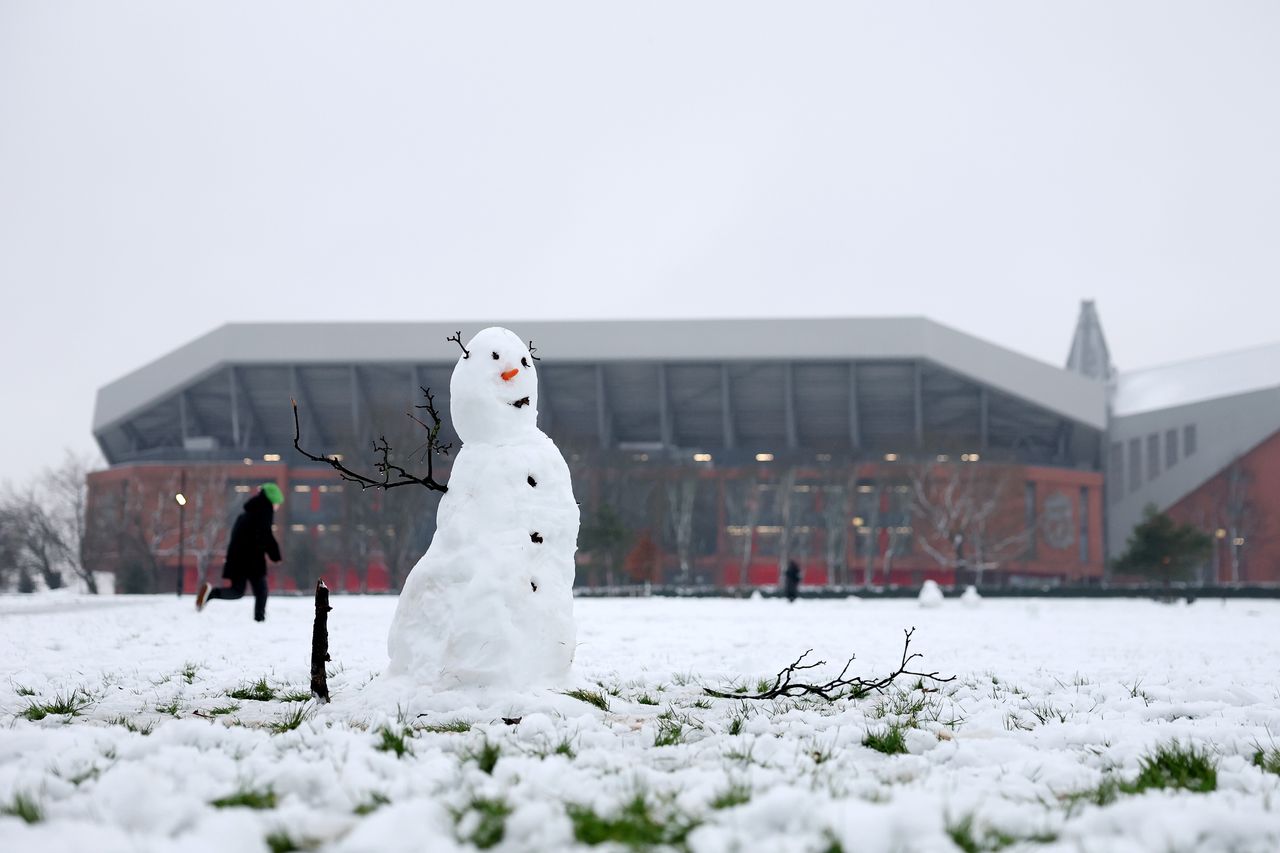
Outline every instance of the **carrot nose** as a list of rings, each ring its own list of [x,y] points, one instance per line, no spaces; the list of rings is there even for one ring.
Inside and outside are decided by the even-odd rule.
[[[515,368],[508,370],[501,373],[501,376],[504,381],[509,381],[518,374],[519,370]]]

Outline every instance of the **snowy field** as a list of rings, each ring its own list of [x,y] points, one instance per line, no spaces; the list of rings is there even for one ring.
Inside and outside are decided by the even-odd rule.
[[[578,600],[577,695],[419,695],[380,679],[394,598],[336,597],[330,620],[333,704],[306,702],[311,602],[273,598],[265,625],[252,623],[250,602],[215,603],[197,617],[188,598],[30,598],[0,598],[0,849],[7,851],[451,850],[684,849],[699,851],[933,851],[1023,849],[1066,851],[1271,851],[1280,849],[1280,602],[1202,600],[1188,607],[1140,601],[995,601],[922,610],[913,601]],[[836,701],[710,699],[701,687],[755,686],[812,646],[832,676],[855,651],[854,674],[891,671],[901,652],[902,629],[913,626],[924,669],[958,676],[941,686],[904,679],[899,690]]]

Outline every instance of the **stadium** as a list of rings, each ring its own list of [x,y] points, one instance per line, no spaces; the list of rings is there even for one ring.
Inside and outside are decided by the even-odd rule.
[[[599,588],[642,583],[741,589],[775,584],[788,561],[798,562],[806,585],[835,588],[977,582],[987,586],[1095,584],[1146,504],[1156,503],[1229,538],[1206,581],[1273,582],[1280,574],[1260,524],[1209,516],[1197,495],[1234,465],[1261,486],[1258,465],[1277,464],[1280,372],[1262,356],[1230,395],[1160,397],[1158,373],[1115,374],[1092,302],[1084,304],[1066,368],[1055,367],[924,318],[503,322],[537,347],[540,425],[565,452],[583,513],[578,583]],[[464,341],[481,327],[474,323],[282,323],[225,325],[100,389],[92,429],[110,468],[90,476],[92,526],[105,567],[118,573],[117,589],[192,588],[197,576],[219,565],[227,525],[244,495],[269,478],[289,495],[276,520],[286,553],[284,584],[304,586],[321,574],[347,589],[395,589],[432,537],[436,494],[422,489],[363,492],[294,450],[295,402],[301,446],[312,453],[337,453],[350,468],[374,469],[373,441],[383,437],[406,464],[422,465],[423,429],[407,416],[430,389],[450,443],[448,388],[460,329]],[[448,478],[448,456],[435,459],[437,477]],[[1180,453],[1169,448],[1173,430],[1182,436]],[[1159,455],[1160,476],[1145,467]],[[1255,500],[1249,518],[1264,514]]]

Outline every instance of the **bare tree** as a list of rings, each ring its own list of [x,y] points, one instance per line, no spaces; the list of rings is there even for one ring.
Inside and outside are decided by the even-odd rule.
[[[69,577],[79,580],[90,593],[97,593],[96,579],[83,560],[86,534],[87,476],[91,464],[88,458],[68,452],[62,464],[44,470],[35,483],[22,491],[9,491],[2,500],[5,523],[5,552],[9,570],[25,577],[40,578],[46,588],[55,589],[64,585]]]
[[[885,469],[877,468],[873,480],[856,483],[856,494],[865,498],[856,498],[854,508],[865,536],[862,549],[863,569],[862,586],[870,587],[873,583],[877,557],[881,559],[881,570],[887,584],[894,560],[910,537],[904,530],[903,484],[890,475]],[[885,531],[883,552],[881,548],[881,530]]]
[[[666,482],[666,496],[667,522],[673,535],[679,567],[679,576],[682,583],[689,583],[692,576],[693,526],[694,511],[699,483],[695,476],[683,476],[677,480]]]
[[[231,523],[236,513],[231,486],[224,470],[219,467],[198,470],[187,478],[185,484],[188,506],[183,532],[185,552],[196,561],[197,585],[209,579],[211,564],[225,554]],[[162,497],[161,506],[167,502]]]
[[[169,498],[179,490],[180,482],[177,473],[158,480],[132,480],[123,485],[114,518],[99,516],[92,531],[95,550],[102,552],[112,548],[117,572],[117,590],[129,593],[152,593],[160,591],[163,566],[178,553],[178,508]]]
[[[762,507],[761,485],[755,476],[747,479],[729,481],[725,483],[725,505],[730,525],[739,528],[742,532],[739,543],[739,586],[744,588],[749,585],[749,567],[753,550],[755,529],[758,523]]]
[[[822,519],[825,531],[825,553],[829,583],[834,586],[848,585],[851,581],[847,557],[849,532],[852,515],[852,497],[855,485],[855,476],[849,475],[838,481],[822,486],[823,496]]]
[[[44,502],[52,526],[59,541],[65,566],[84,586],[89,593],[98,594],[98,588],[92,565],[92,558],[85,553],[87,535],[88,475],[95,463],[94,458],[67,451],[62,465],[46,472],[44,479],[46,486]]]
[[[1010,468],[989,464],[949,462],[922,464],[908,469],[912,514],[923,529],[917,539],[922,549],[944,568],[959,569],[972,566],[980,584],[984,570],[998,567],[1005,561],[1024,553],[1036,531],[1036,524],[1011,522],[1005,504],[1015,495],[1016,476]]]
[[[63,569],[66,564],[66,548],[51,514],[39,498],[34,489],[10,495],[4,500],[10,546],[13,550],[19,575],[30,578],[39,577],[47,589],[57,589],[63,587]]]

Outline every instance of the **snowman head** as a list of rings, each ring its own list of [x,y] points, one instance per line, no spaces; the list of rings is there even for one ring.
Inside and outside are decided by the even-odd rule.
[[[462,442],[504,444],[518,441],[531,430],[536,430],[538,391],[534,360],[525,344],[510,330],[491,326],[479,332],[466,344],[464,355],[457,361],[450,383],[450,409],[454,427]]]

